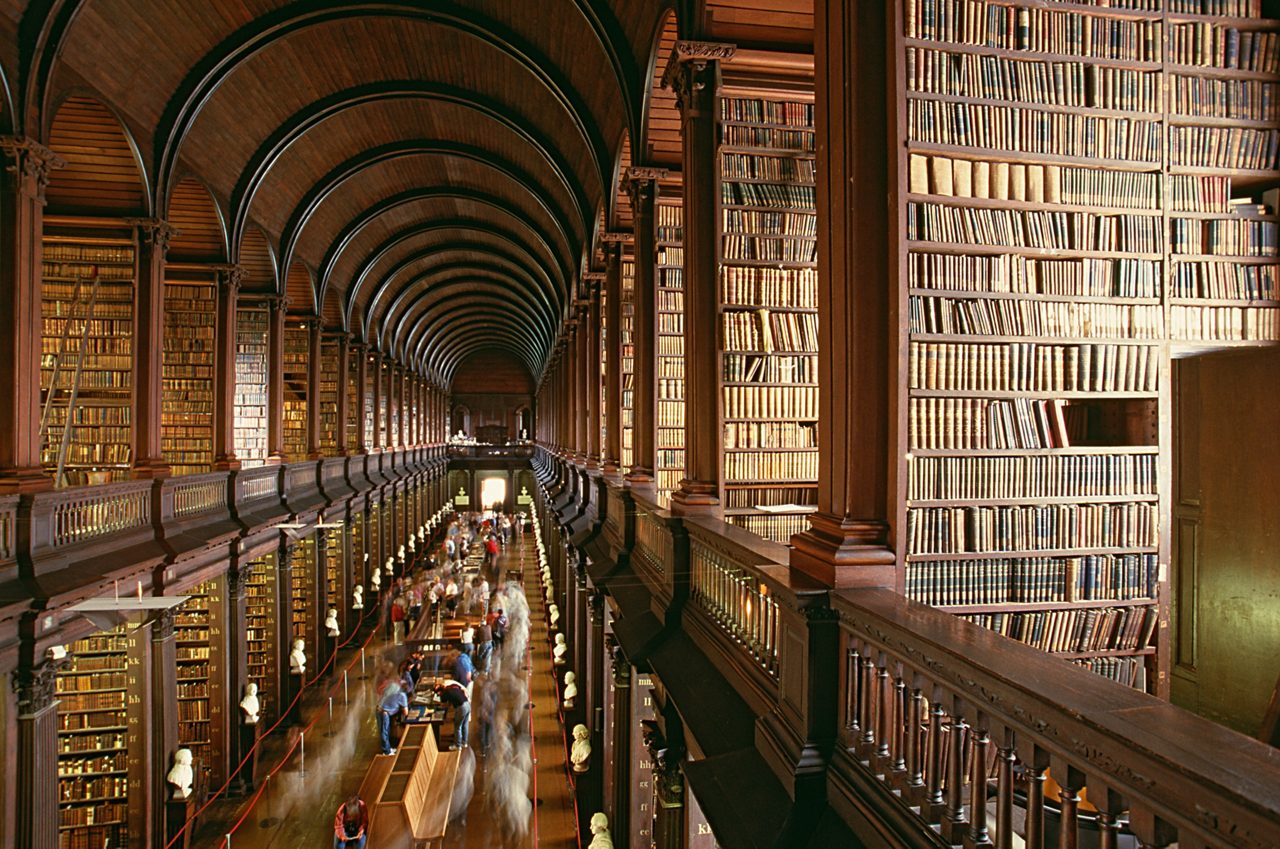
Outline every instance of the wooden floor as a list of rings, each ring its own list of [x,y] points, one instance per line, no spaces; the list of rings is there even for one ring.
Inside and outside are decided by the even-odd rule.
[[[276,735],[262,746],[257,774],[264,777],[275,764],[288,757],[257,799],[217,799],[205,812],[191,842],[191,847],[221,847],[229,831],[233,849],[307,849],[332,845],[332,819],[340,802],[356,791],[378,747],[372,696],[373,672],[379,659],[398,663],[405,648],[389,644],[380,633],[374,636],[364,656],[368,678],[362,678],[359,650],[339,656],[338,672],[308,688],[302,711],[304,724],[317,719],[302,741],[297,728]],[[528,835],[522,842],[505,847],[487,806],[484,777],[487,760],[475,750],[480,738],[474,714],[470,735],[474,760],[474,794],[465,816],[449,825],[445,847],[496,849],[567,849],[578,846],[575,813],[567,763],[564,732],[560,722],[533,537],[527,535],[501,553],[499,567],[504,571],[522,569],[531,607],[530,649],[534,773],[530,794],[536,798]],[[346,678],[345,697],[342,670],[354,660]],[[329,687],[335,687],[330,721]],[[453,634],[461,622],[445,623]],[[351,645],[365,641],[363,633]],[[452,729],[445,725],[446,742]]]

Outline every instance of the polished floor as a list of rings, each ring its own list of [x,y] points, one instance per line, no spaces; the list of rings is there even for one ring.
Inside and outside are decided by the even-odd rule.
[[[301,706],[302,723],[263,742],[257,770],[261,792],[248,798],[216,800],[206,809],[189,845],[193,847],[220,847],[229,844],[236,849],[299,849],[332,845],[332,820],[339,803],[357,790],[378,748],[373,706],[374,673],[379,662],[397,663],[406,650],[373,633],[364,652],[363,675],[359,646],[373,629],[371,621],[338,659],[337,670],[309,687]],[[449,825],[445,847],[497,849],[564,849],[577,846],[576,818],[567,762],[564,733],[559,716],[533,538],[527,535],[501,553],[499,567],[505,574],[520,569],[530,602],[530,721],[533,732],[533,772],[529,795],[535,799],[528,831],[522,840],[504,843],[486,794],[488,759],[475,753],[471,801],[464,814]],[[456,634],[461,621],[443,622],[446,637]],[[473,715],[471,738],[473,748],[479,742],[477,722]],[[448,743],[453,729],[446,723],[443,739]],[[382,845],[368,849],[390,849]],[[458,790],[465,797],[465,785]]]

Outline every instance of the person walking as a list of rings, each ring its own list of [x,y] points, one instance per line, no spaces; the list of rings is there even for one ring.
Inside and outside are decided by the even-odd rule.
[[[483,620],[476,625],[474,635],[476,651],[475,658],[476,672],[488,675],[490,668],[490,663],[493,646],[493,635],[491,626],[487,621]]]
[[[446,680],[435,688],[437,695],[442,703],[453,708],[454,742],[450,747],[451,751],[467,748],[471,704],[465,688],[458,680]]]
[[[353,795],[344,803],[339,806],[334,818],[334,849],[364,849],[367,840],[368,816],[365,804],[357,795]]]
[[[475,639],[476,627],[472,622],[465,623],[460,635],[461,652],[469,657],[474,657],[475,647]]]
[[[404,640],[405,632],[405,622],[407,615],[407,603],[403,595],[397,595],[393,601],[391,609],[391,617],[393,640],[394,645],[402,645]]]
[[[384,690],[379,705],[378,717],[381,749],[381,753],[385,755],[394,755],[397,751],[391,744],[391,723],[394,716],[406,717],[408,713],[408,699],[398,681],[391,681]]]

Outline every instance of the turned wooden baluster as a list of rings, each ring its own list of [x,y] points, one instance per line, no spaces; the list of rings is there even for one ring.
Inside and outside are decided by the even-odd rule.
[[[892,708],[893,688],[889,683],[889,674],[887,660],[884,655],[880,655],[876,678],[876,700],[877,720],[876,727],[877,743],[875,753],[876,757],[883,763],[887,761],[891,755],[890,748],[890,742],[892,735],[890,724],[894,713]]]
[[[1138,839],[1138,843],[1141,849],[1163,849],[1178,840],[1178,836],[1176,828],[1158,818],[1151,811],[1135,807],[1130,810],[1130,829]]]
[[[927,794],[926,798],[930,812],[927,818],[931,822],[938,822],[944,802],[942,775],[945,762],[945,737],[943,729],[946,714],[936,693],[930,705],[929,723],[927,743],[928,749]]]
[[[970,780],[970,815],[971,821],[967,839],[965,843],[966,849],[985,849],[993,846],[987,824],[987,782],[988,758],[990,741],[986,718],[980,712],[975,719],[974,731],[971,735],[972,747],[970,762],[971,775]]]
[[[862,735],[860,740],[863,750],[863,755],[869,757],[875,742],[874,706],[875,702],[875,695],[877,691],[875,662],[868,650],[862,659],[861,682],[861,693]]]
[[[965,705],[958,699],[953,699],[951,730],[948,746],[949,751],[946,772],[946,783],[945,806],[941,824],[943,837],[955,844],[962,841],[967,825],[965,817],[963,792],[965,780],[965,751],[968,735],[969,726],[964,716]]]
[[[1090,801],[1098,808],[1099,849],[1117,849],[1119,828],[1118,821],[1118,814],[1124,810],[1125,804],[1122,797],[1109,787],[1095,791],[1091,788]]]
[[[861,668],[861,655],[860,650],[857,646],[849,648],[846,663],[846,709],[850,739],[855,741],[860,739],[862,723],[859,677]]]
[[[1085,786],[1085,776],[1077,770],[1066,764],[1060,768],[1054,768],[1054,774],[1060,784],[1060,802],[1061,814],[1059,830],[1059,849],[1079,849],[1079,840],[1078,809],[1081,789]]]
[[[1038,749],[1033,749],[1030,758],[1024,758],[1024,773],[1027,784],[1027,809],[1025,829],[1025,841],[1027,849],[1044,849],[1044,783],[1048,760],[1047,754]]]
[[[1014,734],[1012,730],[1004,729],[1002,745],[997,745],[997,791],[996,814],[996,849],[1013,849],[1013,799],[1014,793],[1013,780],[1014,766],[1016,759]]]
[[[907,689],[901,664],[897,664],[893,687],[893,714],[891,718],[891,726],[893,739],[892,746],[893,758],[891,768],[894,775],[893,782],[894,786],[902,786],[907,767],[906,741],[908,737],[907,728]]]
[[[906,749],[907,792],[909,805],[924,802],[923,793],[925,787],[924,774],[924,758],[922,752],[922,744],[927,744],[927,740],[921,736],[926,732],[921,729],[925,718],[925,701],[919,685],[914,685],[908,698],[907,710]]]

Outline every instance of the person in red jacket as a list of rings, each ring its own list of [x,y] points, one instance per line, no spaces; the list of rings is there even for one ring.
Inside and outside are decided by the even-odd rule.
[[[353,795],[337,809],[334,820],[334,849],[364,849],[367,837],[368,817],[365,804],[357,795]]]

